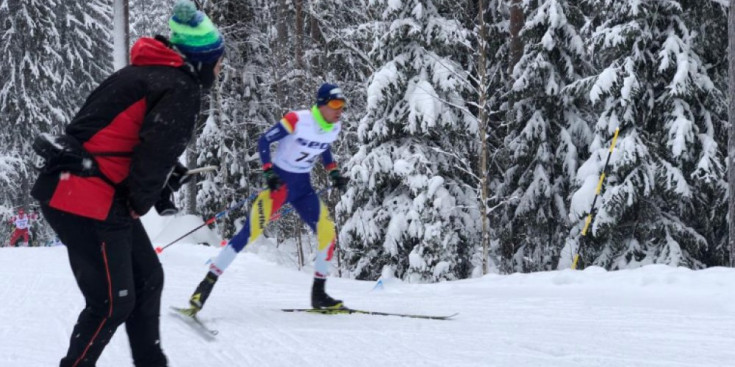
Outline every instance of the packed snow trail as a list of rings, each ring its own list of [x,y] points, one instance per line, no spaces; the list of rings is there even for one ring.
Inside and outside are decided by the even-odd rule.
[[[167,275],[162,302],[162,344],[172,367],[232,366],[442,366],[727,366],[735,362],[735,269],[718,268],[696,271],[659,265],[611,273],[595,267],[584,271],[564,271],[500,276],[490,275],[477,279],[421,285],[387,280],[382,290],[373,290],[375,282],[330,278],[327,290],[351,307],[378,311],[460,315],[451,320],[442,321],[356,315],[325,315],[283,312],[279,309],[309,307],[311,270],[300,272],[280,266],[252,252],[241,254],[219,281],[200,318],[220,334],[210,342],[168,313],[169,306],[185,306],[189,296],[207,269],[205,262],[218,253],[216,248],[183,243],[168,249],[160,257]],[[64,246],[48,248],[0,248],[0,367],[43,367],[56,365],[66,349],[71,327],[84,304],[68,266]],[[121,326],[97,366],[132,366],[125,330]]]

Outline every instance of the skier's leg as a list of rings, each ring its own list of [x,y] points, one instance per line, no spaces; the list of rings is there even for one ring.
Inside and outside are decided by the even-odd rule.
[[[19,242],[21,234],[20,231],[17,229],[15,229],[11,236],[11,238],[9,242],[9,247],[15,247],[17,242],[18,240]]]
[[[291,203],[299,214],[303,221],[309,225],[315,233],[317,237],[317,252],[314,266],[315,270],[315,278],[326,278],[328,274],[329,264],[333,255],[336,236],[335,226],[329,215],[327,207],[318,197],[316,193],[312,191],[313,192]]]
[[[125,321],[134,308],[135,302],[135,294],[131,262],[131,218],[120,216],[128,214],[126,208],[112,208],[120,213],[109,221],[101,222],[58,211],[47,206],[42,206],[44,217],[66,245],[72,270],[78,285],[85,298],[86,306],[81,312],[73,329],[67,354],[60,362],[60,366],[94,366],[101,353],[112,337],[118,326]],[[93,229],[88,231],[79,228]]]
[[[262,191],[256,198],[252,206],[248,217],[242,229],[229,241],[228,245],[223,248],[212,262],[209,270],[205,277],[200,283],[191,297],[189,302],[193,309],[194,313],[199,311],[204,305],[220,275],[225,271],[234,260],[238,253],[249,243],[253,242],[260,236],[267,225],[272,214],[279,210],[285,201],[288,194],[288,190],[285,184],[278,190],[272,193],[268,190]]]
[[[329,263],[333,255],[336,237],[336,233],[334,223],[329,217],[329,213],[325,204],[319,199],[317,194],[312,189],[310,193],[291,203],[304,221],[309,225],[316,234],[317,238],[317,251],[314,265],[315,271],[311,299],[313,308],[339,308],[343,307],[343,301],[334,299],[325,293],[325,283],[329,268]]]
[[[270,216],[281,208],[285,201],[288,191],[285,185],[278,190],[271,194],[268,190],[262,191],[256,198],[251,208],[248,218],[245,222],[243,228],[229,241],[228,245],[223,248],[210,266],[210,272],[218,276],[222,274],[231,263],[236,255],[248,244],[254,241],[262,234],[270,219]]]
[[[164,276],[162,267],[147,234],[140,221],[136,220],[133,224],[132,265],[134,275],[136,300],[135,308],[126,321],[126,328],[135,366],[140,367],[160,367],[168,365],[160,344],[160,312],[161,296],[164,280]]]
[[[29,231],[28,229],[24,229],[23,231],[22,229],[23,243],[23,247],[28,247],[29,245]]]

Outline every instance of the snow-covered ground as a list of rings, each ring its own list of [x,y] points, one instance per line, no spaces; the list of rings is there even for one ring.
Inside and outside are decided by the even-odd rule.
[[[205,262],[217,254],[217,248],[195,245],[190,239],[165,250],[160,257],[166,273],[162,315],[162,344],[172,367],[237,366],[515,366],[735,366],[735,269],[715,268],[700,271],[651,265],[635,270],[609,272],[596,268],[530,274],[490,275],[481,278],[436,284],[407,284],[392,279],[376,290],[374,282],[331,278],[326,289],[351,307],[382,311],[439,314],[461,313],[450,321],[421,320],[379,316],[294,314],[281,312],[281,308],[308,307],[312,271],[298,271],[278,258],[293,258],[286,248],[276,249],[265,240],[240,256],[221,278],[200,317],[220,334],[210,342],[168,312],[169,306],[183,306],[207,269]],[[0,248],[0,367],[43,367],[57,365],[66,348],[69,334],[83,302],[68,265],[64,246],[45,248]],[[124,327],[120,327],[97,366],[132,366]],[[197,220],[184,217],[171,224],[159,219],[145,222],[158,246],[191,228]],[[216,237],[203,231],[197,241],[210,237],[216,242]]]

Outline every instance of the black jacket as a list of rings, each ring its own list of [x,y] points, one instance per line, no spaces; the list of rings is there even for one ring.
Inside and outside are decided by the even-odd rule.
[[[140,215],[145,214],[157,200],[168,176],[192,137],[201,102],[201,86],[197,75],[189,64],[162,39],[142,38],[131,49],[132,64],[110,75],[91,95],[66,129],[66,134],[74,138],[93,156],[104,177],[83,177],[70,172],[40,175],[32,191],[33,197],[55,209],[94,219],[105,220],[109,215],[113,200],[124,200],[130,208]]]

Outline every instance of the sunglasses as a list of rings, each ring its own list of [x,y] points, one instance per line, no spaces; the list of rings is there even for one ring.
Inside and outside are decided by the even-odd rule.
[[[343,108],[345,104],[345,101],[343,100],[338,99],[334,99],[327,102],[327,106],[332,109],[338,110]]]

